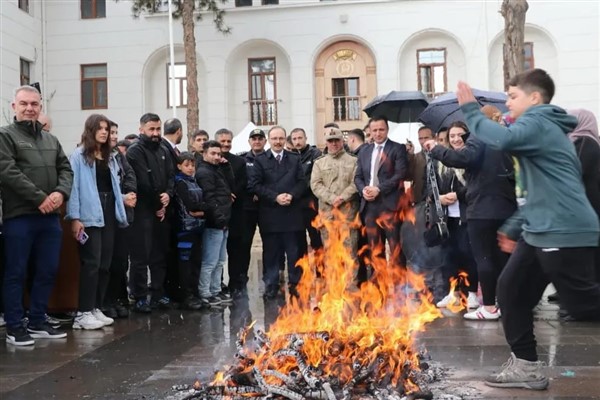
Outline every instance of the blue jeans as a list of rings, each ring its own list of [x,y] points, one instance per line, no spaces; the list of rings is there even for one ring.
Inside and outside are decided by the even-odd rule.
[[[205,228],[202,239],[202,261],[198,289],[200,298],[206,298],[215,296],[221,292],[221,284],[223,269],[227,255],[227,244],[228,230],[208,228]]]
[[[5,244],[5,273],[3,291],[6,323],[9,328],[18,328],[24,315],[23,304],[23,292],[30,256],[34,267],[33,285],[30,296],[29,319],[31,324],[35,325],[44,322],[48,301],[54,286],[59,263],[59,259],[62,240],[62,230],[59,220],[59,215],[28,215],[16,217],[5,220],[3,228]]]

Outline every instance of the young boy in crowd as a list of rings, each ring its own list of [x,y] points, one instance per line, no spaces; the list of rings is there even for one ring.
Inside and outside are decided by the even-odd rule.
[[[584,320],[600,318],[600,288],[593,278],[594,251],[598,243],[600,231],[598,219],[586,196],[582,181],[580,164],[573,145],[566,135],[577,126],[577,120],[560,108],[549,104],[554,94],[555,88],[551,77],[542,69],[535,69],[516,75],[509,83],[507,106],[514,123],[507,128],[487,119],[480,110],[469,86],[463,82],[458,83],[457,97],[471,132],[484,142],[517,158],[520,166],[526,201],[519,211],[522,228],[521,235],[499,235],[500,244],[506,249],[512,248],[512,255],[499,278],[497,294],[506,339],[512,351],[509,361],[501,372],[486,379],[486,384],[495,387],[515,387],[540,390],[548,388],[548,380],[543,371],[543,364],[538,360],[533,325],[533,308],[539,301],[550,280],[557,289],[563,306],[574,319]],[[518,241],[512,247],[509,243],[511,236]]]
[[[204,212],[203,193],[195,179],[195,155],[189,152],[184,152],[178,155],[177,166],[178,171],[175,177],[175,196],[177,207],[178,232],[177,237],[178,261],[178,272],[180,289],[183,300],[181,304],[181,309],[196,310],[202,308],[202,304],[199,298],[195,296],[199,275],[200,259],[199,255],[202,242],[202,233],[204,226]]]

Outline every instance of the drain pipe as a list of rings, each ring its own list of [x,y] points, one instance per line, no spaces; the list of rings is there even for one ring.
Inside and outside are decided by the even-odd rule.
[[[47,34],[46,7],[47,1],[42,1],[38,3],[41,7],[41,23],[42,33],[41,37],[42,57],[42,89],[45,94],[42,99],[43,101],[43,107],[44,113],[49,114],[48,104],[49,100],[49,91],[47,85]]]

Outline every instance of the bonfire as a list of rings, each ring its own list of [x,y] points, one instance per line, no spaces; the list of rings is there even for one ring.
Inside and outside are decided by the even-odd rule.
[[[400,265],[390,265],[386,260],[374,261],[372,278],[357,289],[355,279],[356,261],[344,244],[348,234],[347,226],[335,221],[321,221],[329,231],[329,240],[324,253],[305,257],[298,266],[304,269],[297,296],[289,296],[278,317],[266,333],[251,325],[242,329],[237,335],[235,364],[217,373],[215,379],[209,384],[196,383],[184,398],[221,399],[321,399],[332,400],[371,399],[414,399],[431,397],[421,385],[419,375],[427,367],[422,354],[415,347],[415,333],[425,330],[426,324],[442,316],[425,284],[423,277]]]

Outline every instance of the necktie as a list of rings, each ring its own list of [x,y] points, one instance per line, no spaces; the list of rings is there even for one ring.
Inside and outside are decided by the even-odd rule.
[[[174,147],[175,154],[178,156],[180,155],[180,150],[176,147]]]
[[[372,173],[372,185],[374,186],[378,186],[379,182],[378,177],[378,172],[380,165],[383,146],[381,145],[377,145],[376,148],[376,156],[374,166]]]
[[[280,165],[281,161],[281,154],[279,154],[275,157],[277,161]]]

